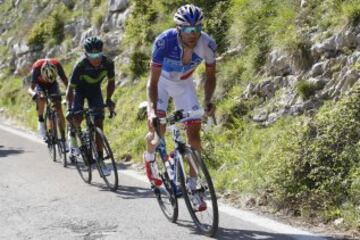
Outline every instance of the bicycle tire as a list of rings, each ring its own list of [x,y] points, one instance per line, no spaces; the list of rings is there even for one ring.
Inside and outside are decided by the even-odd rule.
[[[63,140],[61,136],[60,140],[58,137],[59,135],[62,136],[61,133],[60,128],[59,118],[57,114],[55,112],[55,118],[54,122],[56,122],[56,143],[57,147],[58,155],[61,160],[63,167],[67,167],[67,160],[66,147],[65,145],[66,143],[64,138]]]
[[[190,198],[193,193],[186,185],[187,177],[179,163],[181,161],[178,161],[177,169],[179,169],[178,173],[186,205],[189,212],[193,221],[199,230],[204,234],[208,236],[213,237],[216,233],[218,228],[219,218],[217,199],[211,178],[207,168],[204,162],[198,152],[194,151],[189,147],[186,147],[185,152],[181,155],[184,161],[191,157],[196,163],[198,167],[199,174],[198,179],[201,178],[200,182],[201,188],[195,191],[200,191],[205,197],[208,206],[206,210],[202,211],[195,211],[192,203]],[[212,219],[207,223],[203,223],[202,215],[208,215]],[[211,201],[211,208],[209,208],[209,201]],[[209,209],[211,209],[211,213],[209,213]]]
[[[66,145],[65,147],[66,142],[62,140],[61,139],[58,143],[58,152],[61,152],[60,157],[62,159],[62,163],[63,167],[67,167],[68,163],[67,160]]]
[[[101,159],[98,158],[97,164],[97,168],[101,177],[102,177],[105,183],[110,190],[115,192],[118,188],[118,173],[116,164],[111,148],[107,139],[105,135],[101,129],[97,127],[96,126],[95,130],[98,135],[99,135],[102,142],[103,150],[103,158]],[[103,172],[101,166],[104,165],[111,171],[109,175],[107,177]],[[95,143],[92,150],[96,152],[95,154],[98,155],[96,150]],[[113,181],[110,180],[113,178]]]
[[[56,147],[55,140],[56,138],[54,128],[55,125],[54,122],[53,114],[49,113],[49,110],[47,110],[45,114],[44,120],[44,124],[46,133],[46,137],[47,145],[50,157],[50,159],[54,162],[56,162]],[[48,121],[50,121],[53,127],[51,128],[53,129],[48,129]]]
[[[166,170],[165,162],[161,160],[160,154],[159,151],[156,151],[155,160],[156,162],[156,159],[160,159],[162,163],[160,166],[159,171],[160,178],[162,179],[163,184],[159,187],[153,187],[157,200],[162,211],[165,216],[170,222],[174,223],[177,221],[178,217],[178,199],[176,196],[175,191],[170,179]]]
[[[88,149],[84,143],[82,143],[79,149],[80,151],[80,156],[72,156],[75,166],[80,176],[84,182],[90,184],[92,179],[92,172],[89,158],[93,157],[92,156],[91,153],[91,149]],[[79,141],[81,140],[81,139],[78,132],[76,135],[77,136]]]

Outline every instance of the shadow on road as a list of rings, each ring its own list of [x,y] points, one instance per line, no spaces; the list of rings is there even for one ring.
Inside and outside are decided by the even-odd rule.
[[[225,240],[256,240],[260,239],[269,240],[317,240],[324,239],[331,240],[335,240],[338,238],[326,237],[319,237],[306,235],[292,234],[285,234],[264,232],[264,231],[234,229],[228,228],[219,227],[218,231],[214,239]],[[192,230],[192,234],[202,235],[196,228],[192,221],[182,220],[178,220],[177,225],[188,228]]]
[[[24,150],[20,149],[8,148],[10,149],[4,149],[4,146],[2,145],[0,145],[0,158],[2,157],[6,157],[10,155],[17,154],[21,154],[25,151]]]
[[[113,193],[117,194],[120,198],[125,199],[150,198],[155,198],[153,191],[149,188],[138,187],[134,186],[130,186],[122,185],[119,179],[119,185],[117,191]],[[98,173],[96,169],[94,169],[92,173],[93,173],[93,179],[90,185],[88,186],[93,186],[99,188],[100,191],[110,191],[106,184],[103,181],[98,175]],[[120,163],[116,165],[118,170],[123,170],[128,168],[128,165],[122,163]],[[76,167],[75,166],[71,164],[72,165],[68,165],[67,169],[77,171]]]

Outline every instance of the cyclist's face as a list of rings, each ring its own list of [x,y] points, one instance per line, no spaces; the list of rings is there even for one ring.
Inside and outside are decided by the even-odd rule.
[[[181,38],[182,41],[184,45],[188,47],[193,48],[195,47],[199,38],[201,34],[201,26],[196,26],[194,27],[180,27],[178,28],[180,32]]]
[[[50,83],[55,82],[52,80],[44,74],[42,75],[41,76],[43,80],[44,81]]]
[[[101,52],[94,52],[92,53],[85,53],[85,54],[87,58],[91,64],[91,65],[96,66],[100,65],[101,63],[101,59],[103,55],[103,53]]]

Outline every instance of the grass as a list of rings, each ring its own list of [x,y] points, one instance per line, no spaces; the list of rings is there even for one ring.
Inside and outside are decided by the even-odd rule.
[[[37,119],[36,115],[35,104],[31,100],[27,93],[27,89],[23,87],[22,79],[18,77],[14,77],[10,75],[7,75],[0,79],[1,84],[0,89],[2,96],[0,99],[0,106],[5,109],[5,115],[8,117],[14,118],[21,123],[25,123],[27,127],[35,129],[37,123]]]
[[[209,154],[211,155],[213,176],[215,176],[217,189],[221,191],[230,190],[245,193],[259,193],[264,191],[269,187],[271,180],[276,177],[276,172],[277,162],[269,156],[279,144],[279,139],[286,138],[288,129],[293,123],[294,119],[288,118],[283,118],[275,124],[268,128],[261,128],[254,124],[248,121],[238,119],[233,123],[233,127],[226,130],[222,130],[220,134],[215,132],[210,134],[207,138],[214,147]]]
[[[146,100],[145,83],[145,79],[142,79],[140,83],[136,85],[119,88],[118,87],[114,95],[114,100],[116,104],[116,109],[117,115],[115,120],[106,120],[105,127],[106,125],[105,131],[111,142],[114,153],[118,156],[129,153],[136,159],[140,160],[145,147],[145,135],[147,131],[146,120],[137,120],[137,111],[139,103]]]

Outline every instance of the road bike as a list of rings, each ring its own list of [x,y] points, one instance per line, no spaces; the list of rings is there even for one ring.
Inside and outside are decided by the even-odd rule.
[[[153,186],[156,197],[162,211],[171,222],[176,222],[178,215],[178,197],[183,196],[188,210],[195,224],[202,233],[209,236],[213,236],[217,233],[219,219],[217,199],[211,177],[204,161],[199,151],[195,150],[182,141],[180,131],[176,124],[194,116],[203,115],[204,111],[201,109],[199,110],[185,113],[181,110],[176,111],[168,117],[160,118],[154,122],[154,126],[156,134],[153,143],[159,143],[156,149],[155,160],[160,158],[162,164],[159,164],[159,175],[163,183],[160,187]],[[165,138],[160,133],[160,124],[166,124],[171,135],[174,146],[171,159],[167,153]],[[196,201],[198,201],[199,197],[206,201],[206,209],[199,210],[195,208]],[[189,182],[191,173],[196,175],[197,180],[195,188],[191,188]]]
[[[59,117],[55,107],[56,103],[57,102],[61,101],[61,96],[65,94],[50,94],[46,91],[41,93],[44,97],[46,104],[45,116],[44,118],[46,135],[45,140],[46,141],[50,157],[54,162],[59,158],[62,162],[64,167],[68,166],[67,165],[67,154],[65,136],[61,137]]]
[[[98,170],[100,176],[111,191],[116,191],[118,187],[118,173],[116,163],[109,143],[104,133],[100,128],[95,126],[93,115],[99,111],[103,111],[103,108],[93,109],[85,108],[82,110],[71,113],[71,118],[76,115],[81,115],[85,116],[86,127],[83,129],[74,127],[72,120],[70,120],[71,128],[75,130],[75,134],[80,143],[79,149],[81,154],[77,155],[72,155],[71,157],[81,177],[85,182],[90,184],[92,180],[92,169],[95,168]],[[100,157],[95,139],[96,134],[101,142],[103,156]],[[108,118],[112,118],[115,114],[112,110]],[[108,106],[105,104],[104,108]]]

